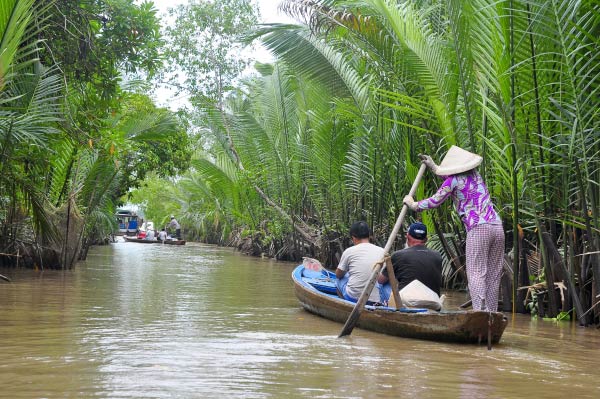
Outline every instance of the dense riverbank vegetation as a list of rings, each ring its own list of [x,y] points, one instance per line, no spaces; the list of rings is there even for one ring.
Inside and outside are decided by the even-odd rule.
[[[156,17],[145,7],[109,0],[104,4],[129,4],[128,12],[146,22],[133,34],[113,17],[88,20],[95,46],[107,45],[89,71],[71,64],[82,61],[71,35],[56,28],[47,33],[31,22],[19,41],[16,65],[59,78],[47,96],[48,112],[34,114],[44,128],[25,135],[13,127],[30,108],[8,104],[1,109],[19,113],[2,118],[2,167],[11,171],[0,176],[3,237],[15,237],[20,220],[27,220],[37,243],[50,242],[57,233],[69,232],[66,215],[80,214],[83,242],[110,214],[98,212],[144,178],[146,170],[157,169],[131,197],[144,205],[147,217],[157,219],[176,212],[188,238],[239,247],[250,253],[295,261],[309,254],[333,267],[348,242],[348,225],[360,218],[372,225],[375,242],[385,243],[419,166],[417,153],[430,153],[438,162],[453,143],[485,157],[481,169],[507,230],[507,257],[503,287],[503,310],[532,311],[550,317],[573,315],[583,324],[598,322],[600,283],[600,208],[598,138],[600,123],[600,13],[596,1],[362,0],[283,0],[282,9],[299,23],[256,26],[256,11],[244,0],[227,0],[214,7],[196,1],[171,13],[177,22],[160,38]],[[155,55],[164,39],[169,74],[184,70],[191,79],[180,84],[190,95],[191,106],[184,114],[196,145],[189,170],[166,182],[161,176],[173,176],[187,165],[185,137],[177,134],[171,143],[176,150],[163,152],[163,145],[146,146],[159,152],[147,162],[161,160],[156,167],[140,169],[139,155],[144,136],[137,140],[125,130],[135,124],[138,110],[174,117],[118,84],[119,71],[155,73],[161,58]],[[430,243],[446,255],[445,283],[448,288],[464,288],[464,230],[449,203],[437,211],[419,215],[435,234]],[[257,76],[239,78],[247,61],[230,39],[242,31],[246,42],[258,40],[277,57],[272,64],[256,64]],[[440,182],[429,173],[418,190],[417,199],[432,193]],[[8,87],[25,90],[24,85],[2,85],[2,96],[16,104],[24,99],[8,91]],[[31,15],[49,22],[62,17],[38,6]],[[53,67],[60,56],[71,69]],[[100,161],[105,174],[88,172]],[[42,212],[50,203],[59,219]],[[126,43],[102,40],[111,33]],[[238,54],[237,62],[228,57],[227,48]],[[46,38],[50,45],[44,46],[35,38]],[[22,74],[12,74],[2,80],[21,78]],[[62,45],[66,51],[49,51]]]
[[[71,268],[93,242],[106,237],[114,230],[115,205],[130,188],[139,185],[149,171],[161,176],[172,176],[187,168],[189,160],[188,137],[172,110],[157,108],[146,94],[148,87],[138,76],[151,76],[161,67],[159,21],[150,4],[135,5],[133,1],[5,0],[0,7],[0,223],[0,263],[40,268]]]

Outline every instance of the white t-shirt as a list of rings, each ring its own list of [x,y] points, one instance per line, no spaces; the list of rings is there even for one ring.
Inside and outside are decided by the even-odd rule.
[[[365,287],[368,283],[372,274],[374,264],[382,260],[384,256],[384,249],[371,243],[360,243],[346,249],[343,253],[337,268],[347,272],[349,276],[348,283],[346,287],[347,294],[358,299],[362,293]],[[375,286],[369,297],[369,301],[376,302],[380,301],[379,293]]]

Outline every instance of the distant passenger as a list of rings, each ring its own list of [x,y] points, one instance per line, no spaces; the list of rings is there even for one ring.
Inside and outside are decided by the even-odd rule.
[[[150,229],[151,230],[147,230],[146,235],[144,239],[154,241],[156,237],[155,236],[155,231]]]
[[[158,234],[158,240],[160,241],[164,241],[166,240],[168,235],[165,229],[163,228]]]

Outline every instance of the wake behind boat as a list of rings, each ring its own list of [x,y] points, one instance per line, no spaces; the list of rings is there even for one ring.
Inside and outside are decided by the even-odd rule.
[[[163,241],[155,239],[151,240],[147,240],[142,238],[138,238],[126,236],[123,236],[123,239],[127,242],[132,242],[148,244],[155,244],[176,245],[185,245],[186,241],[184,240],[180,240],[168,239]]]
[[[357,326],[364,329],[395,336],[447,342],[466,343],[486,343],[490,333],[491,343],[499,343],[507,323],[507,318],[500,312],[495,312],[452,310],[433,311],[426,309],[402,308],[398,310],[388,307],[366,305],[360,316]],[[292,274],[296,295],[305,309],[310,312],[334,321],[345,323],[356,304],[336,296],[336,278],[334,273],[326,270],[316,271],[308,269],[303,265],[298,265]]]

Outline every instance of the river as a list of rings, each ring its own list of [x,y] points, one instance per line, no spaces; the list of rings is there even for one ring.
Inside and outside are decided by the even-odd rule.
[[[87,261],[81,262],[71,272],[0,269],[13,283],[0,282],[0,398],[492,398],[557,397],[597,398],[600,391],[600,329],[576,327],[573,323],[538,320],[525,315],[509,316],[509,324],[500,343],[488,351],[486,346],[448,344],[393,337],[357,329],[349,337],[337,339],[342,325],[305,312],[295,297],[290,276],[294,264],[243,256],[230,249],[191,243],[181,247],[119,242],[90,250]],[[458,304],[463,298],[455,293],[453,298]]]

